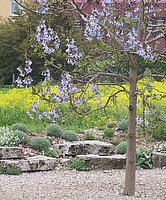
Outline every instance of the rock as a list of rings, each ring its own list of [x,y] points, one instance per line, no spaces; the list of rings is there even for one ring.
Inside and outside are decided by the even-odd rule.
[[[85,155],[89,154],[100,155],[106,156],[107,155],[111,155],[113,151],[113,145],[109,143],[105,142],[103,142],[95,140],[88,140],[84,141],[70,142],[63,143],[65,144],[60,144],[54,145],[54,148],[60,149],[64,154],[68,156]]]
[[[58,159],[50,157],[38,155],[38,156],[31,157],[27,157],[24,161],[23,159],[19,160],[0,160],[0,165],[4,167],[12,166],[20,168],[23,172],[27,172],[42,171],[54,170],[55,168],[58,164]]]
[[[157,168],[162,168],[166,167],[166,151],[165,153],[155,152],[154,151],[152,158],[152,162],[154,167]]]
[[[19,159],[24,157],[23,154],[22,148],[20,147],[0,147],[0,160],[3,159]]]
[[[96,170],[102,170],[119,169],[124,169],[126,164],[126,156],[124,155],[118,155],[106,156],[102,156],[96,155],[90,154],[92,155],[78,155],[77,157],[82,159],[86,161],[85,162],[89,165],[91,169]]]

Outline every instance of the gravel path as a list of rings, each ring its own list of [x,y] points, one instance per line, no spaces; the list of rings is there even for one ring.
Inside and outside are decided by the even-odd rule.
[[[63,170],[48,172],[26,173],[19,176],[0,175],[0,200],[128,200],[138,199],[141,200],[166,200],[166,170],[152,169],[154,170],[141,170],[137,171],[136,197],[126,197],[122,195],[124,184],[124,180],[125,170],[98,171],[82,172]]]

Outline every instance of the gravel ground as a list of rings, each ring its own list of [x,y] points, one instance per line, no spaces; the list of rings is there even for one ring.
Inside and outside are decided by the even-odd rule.
[[[166,170],[153,169],[153,170],[137,170],[136,197],[126,197],[122,195],[124,186],[124,180],[125,170],[98,171],[82,172],[63,170],[59,170],[48,172],[25,173],[18,176],[0,175],[0,200],[127,200],[125,199],[131,200],[135,199],[144,200],[166,200]]]

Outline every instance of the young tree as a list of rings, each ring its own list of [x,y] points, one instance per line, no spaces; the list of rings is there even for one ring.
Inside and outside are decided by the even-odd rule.
[[[132,0],[121,1],[113,0],[104,0],[101,2],[90,2],[89,8],[89,2],[78,4],[75,0],[67,1],[36,0],[39,6],[39,13],[44,15],[55,14],[57,10],[62,13],[71,12],[82,17],[85,27],[84,31],[85,47],[90,44],[89,53],[89,57],[83,52],[84,48],[78,49],[75,40],[69,36],[66,40],[66,59],[69,66],[75,66],[73,71],[71,72],[72,76],[68,73],[70,70],[61,66],[55,66],[52,58],[61,44],[60,38],[52,28],[48,27],[46,21],[41,21],[37,28],[36,35],[37,45],[43,50],[44,54],[50,55],[50,59],[46,62],[60,70],[62,74],[62,79],[58,86],[59,94],[54,94],[48,85],[51,79],[49,68],[43,72],[45,79],[40,88],[33,91],[37,94],[44,100],[53,104],[52,109],[48,112],[37,111],[37,106],[41,104],[41,100],[32,105],[32,111],[37,114],[39,119],[45,117],[55,122],[60,115],[57,105],[59,103],[66,103],[70,102],[74,110],[79,113],[83,112],[88,113],[89,111],[87,104],[90,97],[85,97],[86,90],[91,85],[93,97],[99,97],[98,85],[103,84],[109,84],[116,85],[121,89],[110,95],[106,103],[95,110],[103,109],[105,110],[111,99],[116,97],[120,92],[127,92],[129,96],[128,115],[128,144],[126,166],[125,186],[124,193],[130,196],[135,195],[135,183],[136,141],[137,95],[138,97],[137,83],[138,79],[144,77],[144,74],[138,76],[138,71],[139,67],[138,60],[141,57],[146,60],[154,62],[165,55],[166,49],[158,49],[159,43],[165,39],[166,35],[166,24],[156,24],[152,23],[158,15],[162,13],[161,8],[159,8],[159,1],[151,0],[153,1],[143,0],[138,1]],[[25,69],[19,69],[21,76],[17,79],[17,83],[21,86],[26,85],[30,85],[32,81],[29,76],[31,69],[31,65],[33,65],[30,61],[26,62]],[[116,57],[120,60],[125,59],[127,63],[125,66],[126,71],[120,70],[116,71]],[[109,66],[109,57],[114,58],[115,67]],[[120,83],[125,81],[129,83],[129,91]],[[152,72],[150,76],[154,76]],[[77,83],[76,86],[72,83]]]

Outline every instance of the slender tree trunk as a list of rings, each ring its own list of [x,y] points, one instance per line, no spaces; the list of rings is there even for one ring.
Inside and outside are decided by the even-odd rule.
[[[125,195],[132,196],[136,195],[135,194],[135,174],[136,154],[136,110],[137,96],[136,92],[137,82],[137,66],[136,57],[134,56],[130,56],[131,61],[130,72],[130,86],[129,97],[128,124],[128,134],[127,141],[128,145],[127,152],[126,165],[125,184],[125,189],[124,191]]]

